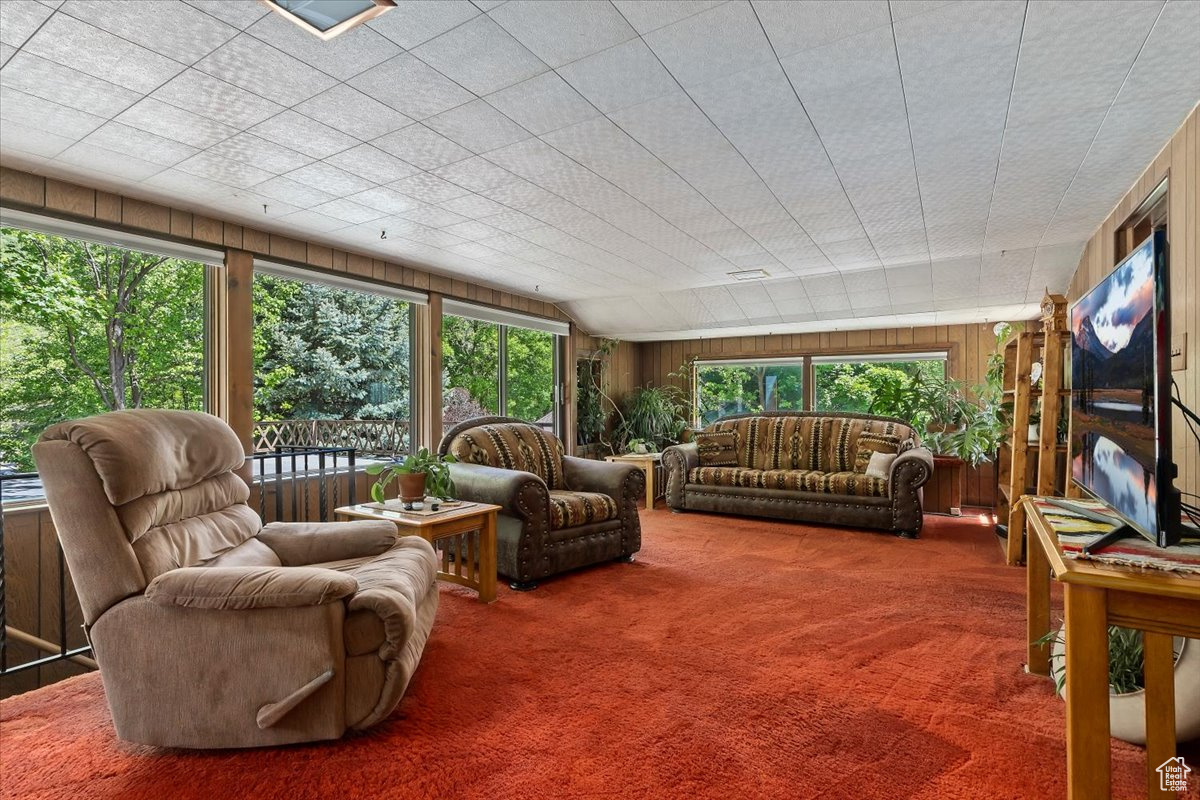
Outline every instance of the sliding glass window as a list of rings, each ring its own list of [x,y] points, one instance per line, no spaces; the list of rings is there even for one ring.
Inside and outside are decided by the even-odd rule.
[[[902,385],[912,376],[927,378],[941,378],[945,376],[946,352],[902,354],[870,354],[847,356],[813,356],[814,409],[818,411],[831,411],[868,413],[873,400],[891,387]]]
[[[726,416],[741,413],[780,410],[799,410],[804,408],[804,363],[802,359],[748,359],[735,361],[701,361],[696,364],[696,408],[700,424],[705,425]]]
[[[447,303],[457,313],[444,313],[442,318],[443,398],[443,431],[468,419],[497,414],[521,419],[557,433],[560,415],[558,354],[560,335],[552,331],[523,325],[517,315],[480,307],[476,309],[458,304]],[[539,325],[537,321],[530,319],[528,325]]]
[[[7,226],[0,229],[0,473],[32,471],[31,447],[45,428],[61,421],[120,409],[149,408],[204,410],[205,404],[205,263],[111,244],[114,234],[98,231],[94,240]],[[36,481],[23,488],[10,483],[5,488],[5,502],[22,500],[21,491],[41,493]]]
[[[302,271],[256,265],[253,294],[254,314],[254,449],[260,452],[282,447],[354,447],[360,454],[388,456],[409,453],[411,445],[413,390],[411,347],[413,318],[411,303],[364,283],[360,286],[333,285],[306,279]]]

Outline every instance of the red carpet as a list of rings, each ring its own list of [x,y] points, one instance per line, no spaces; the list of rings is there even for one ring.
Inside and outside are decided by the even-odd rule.
[[[457,589],[444,588],[436,628],[409,693],[391,720],[369,732],[332,743],[259,751],[181,752],[129,746],[116,742],[95,673],[0,703],[0,784],[4,798],[283,798],[759,798],[1065,798],[1063,707],[1046,680],[1023,675],[1023,572],[1003,566],[992,533],[971,519],[929,518],[922,540],[906,541],[885,535],[658,510],[644,516],[644,548],[635,565],[614,564],[547,582],[531,594],[502,591],[499,603],[484,608]],[[1143,760],[1139,748],[1114,745],[1114,797],[1143,797]]]

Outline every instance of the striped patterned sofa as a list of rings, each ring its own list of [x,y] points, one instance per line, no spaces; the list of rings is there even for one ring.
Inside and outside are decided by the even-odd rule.
[[[697,434],[705,449],[703,456],[696,442],[668,448],[662,456],[667,475],[666,502],[673,511],[698,510],[890,530],[904,537],[916,538],[922,525],[921,486],[929,479],[933,468],[932,454],[920,444],[915,431],[902,420],[864,415],[790,411],[735,415],[718,420]],[[867,467],[874,452],[897,455],[885,477],[867,475]]]
[[[577,568],[613,560],[631,560],[640,547],[641,539],[637,502],[645,490],[644,474],[635,466],[595,461],[565,456],[561,442],[554,435],[522,420],[504,417],[483,417],[463,422],[445,433],[438,452],[455,455],[459,463],[449,465],[459,498],[499,505],[497,540],[498,572],[509,578],[511,587],[522,590],[533,589],[539,579]]]

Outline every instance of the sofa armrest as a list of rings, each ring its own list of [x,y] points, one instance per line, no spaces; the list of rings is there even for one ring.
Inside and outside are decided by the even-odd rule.
[[[687,476],[691,469],[699,466],[698,448],[695,442],[667,447],[663,452],[662,461],[666,475],[665,499],[668,507],[679,510],[684,508],[684,494],[683,490],[687,480]]]
[[[916,537],[923,525],[922,492],[920,487],[929,480],[933,470],[933,456],[927,448],[917,447],[904,452],[894,461],[889,476],[889,489],[892,500],[892,529],[903,536]]]
[[[359,587],[357,581],[350,575],[332,570],[312,567],[188,567],[168,571],[151,580],[144,595],[158,605],[217,610],[246,610],[262,608],[286,608],[324,605],[338,601],[355,593]]]
[[[934,463],[931,451],[927,448],[919,446],[902,453],[896,458],[891,467],[889,481],[894,495],[897,486],[909,486],[913,489],[918,488],[927,482],[932,474]]]
[[[533,473],[516,470],[510,470],[469,463],[453,463],[448,465],[455,485],[458,498],[469,501],[488,503],[500,506],[504,514],[523,519],[531,519],[540,513],[548,517],[549,511],[549,492],[544,480]]]
[[[639,467],[630,464],[592,460],[569,456],[564,456],[563,461],[563,472],[566,485],[573,491],[590,492],[604,494],[616,500],[620,500],[628,494],[634,503],[645,493],[645,475]]]
[[[285,568],[379,555],[394,546],[397,536],[397,529],[393,523],[385,521],[359,520],[355,521],[326,523],[306,522],[275,522],[267,524],[256,537],[274,551]]]

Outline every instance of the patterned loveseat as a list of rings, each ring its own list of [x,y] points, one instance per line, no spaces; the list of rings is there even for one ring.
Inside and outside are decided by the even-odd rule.
[[[912,428],[898,419],[849,414],[835,415],[795,411],[737,415],[724,418],[697,432],[695,442],[666,449],[662,458],[667,473],[666,502],[673,511],[698,510],[891,530],[902,536],[916,538],[922,525],[921,486],[931,477],[933,465],[932,456],[920,443]]]
[[[619,559],[630,560],[640,548],[641,538],[637,502],[645,490],[644,474],[636,467],[564,456],[561,442],[552,434],[521,420],[504,417],[485,417],[466,421],[452,428],[443,437],[438,452],[455,456],[459,462],[449,465],[459,498],[499,505],[497,540],[498,572],[509,578],[513,589],[533,589],[539,579],[584,566]]]

